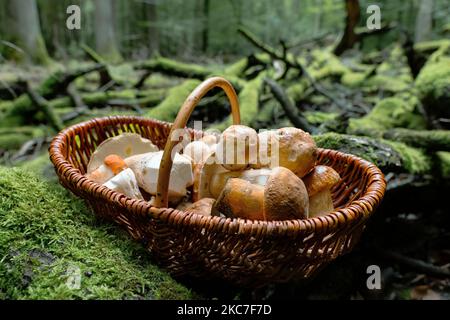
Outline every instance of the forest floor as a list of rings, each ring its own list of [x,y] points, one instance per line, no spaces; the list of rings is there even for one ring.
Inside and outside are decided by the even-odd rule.
[[[60,64],[50,69],[0,64],[0,298],[129,298],[134,299],[169,298],[254,298],[271,299],[294,298],[317,299],[450,299],[450,216],[446,197],[450,194],[450,136],[449,132],[450,78],[450,42],[446,40],[418,44],[412,49],[397,43],[382,51],[365,54],[355,51],[339,57],[326,50],[313,47],[294,52],[268,47],[250,34],[246,34],[258,51],[227,66],[184,63],[161,57],[109,66],[87,49],[91,61]],[[62,128],[95,117],[114,115],[139,115],[172,122],[185,98],[201,81],[212,75],[220,75],[230,80],[237,90],[241,104],[242,122],[257,129],[296,126],[312,133],[319,146],[355,154],[378,165],[386,176],[388,188],[385,198],[368,225],[358,245],[351,253],[339,258],[307,283],[290,283],[270,286],[256,290],[245,290],[218,282],[214,286],[201,280],[186,277],[175,281],[153,265],[147,253],[115,227],[95,220],[85,206],[59,186],[46,150],[52,137]],[[199,104],[192,117],[208,123],[210,127],[223,129],[230,123],[228,102],[220,91],[213,91]],[[67,266],[76,265],[83,273],[82,290],[67,289]],[[382,278],[381,290],[367,289],[368,270],[372,264],[380,267]]]

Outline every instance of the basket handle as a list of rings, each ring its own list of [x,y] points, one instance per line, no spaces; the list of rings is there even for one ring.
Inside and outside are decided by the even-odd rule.
[[[158,208],[164,207],[168,207],[168,191],[171,168],[173,164],[172,157],[172,151],[179,141],[175,141],[171,138],[174,130],[185,128],[192,112],[195,107],[201,99],[207,92],[216,87],[223,89],[230,103],[233,122],[235,124],[240,124],[240,114],[238,98],[234,89],[230,82],[221,77],[212,77],[203,82],[194,89],[183,104],[173,124],[168,137],[164,150],[160,165],[157,184],[157,191],[154,206]]]

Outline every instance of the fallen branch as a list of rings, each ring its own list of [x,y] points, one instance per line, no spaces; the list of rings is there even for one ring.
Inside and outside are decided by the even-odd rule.
[[[302,117],[298,113],[298,111],[294,104],[280,85],[273,80],[265,77],[264,81],[269,87],[272,93],[275,98],[280,104],[285,112],[286,115],[295,127],[299,128],[305,131],[313,133],[315,130],[315,128],[309,125],[309,123]]]
[[[283,53],[279,53],[274,49],[258,39],[258,38],[249,31],[241,27],[237,31],[258,48],[270,55],[273,59],[282,61],[286,64],[286,68],[281,76],[281,77],[285,76],[290,68],[293,68],[299,71],[300,75],[304,75],[310,83],[313,88],[318,92],[326,97],[332,102],[345,111],[347,108],[346,104],[342,102],[326,90],[321,87],[309,73],[305,67],[295,58],[290,58],[287,53],[287,47],[285,43],[281,42],[283,49]]]
[[[139,61],[133,64],[134,69],[142,70],[146,70],[150,72],[160,72],[168,75],[180,77],[185,78],[190,78],[202,80],[213,74],[213,71],[205,67],[199,65],[180,62],[170,59],[162,57],[158,57],[149,60],[143,61]]]
[[[53,108],[49,105],[48,101],[31,88],[30,84],[28,82],[26,91],[30,98],[32,102],[36,105],[37,109],[43,112],[46,117],[48,122],[50,126],[58,132],[62,130],[64,127],[63,123],[59,116],[55,112]]]
[[[408,257],[393,251],[382,249],[376,249],[376,252],[382,256],[409,267],[418,272],[424,273],[431,276],[440,277],[450,277],[450,271],[448,270],[420,260]]]
[[[85,44],[82,44],[81,47],[83,50],[87,55],[93,62],[98,63],[105,65],[105,69],[99,70],[100,80],[100,86],[102,87],[109,83],[115,83],[108,70],[106,61],[96,52],[91,48]]]
[[[271,47],[260,40],[253,34],[248,30],[242,27],[238,27],[238,32],[243,36],[251,43],[258,48],[269,55],[272,59],[279,60],[283,61],[286,65],[287,68],[293,68],[298,69],[298,66],[294,60],[289,58],[288,57],[285,49],[284,53],[280,53],[276,50]]]

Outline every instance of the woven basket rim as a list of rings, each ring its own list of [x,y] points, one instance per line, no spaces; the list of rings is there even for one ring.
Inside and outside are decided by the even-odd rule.
[[[199,229],[206,228],[210,230],[224,233],[249,235],[257,237],[271,237],[292,236],[296,237],[300,234],[311,233],[321,234],[334,232],[344,225],[351,224],[359,225],[371,215],[383,198],[386,187],[384,176],[380,169],[372,163],[359,157],[334,150],[319,148],[319,153],[328,153],[336,157],[354,161],[358,166],[362,166],[368,173],[366,191],[359,198],[336,210],[324,216],[305,219],[299,219],[276,221],[250,220],[239,218],[226,218],[214,216],[204,216],[171,208],[157,208],[152,206],[144,200],[133,199],[94,182],[88,179],[63,156],[62,149],[69,134],[75,134],[85,127],[93,127],[100,125],[102,121],[114,121],[118,123],[135,121],[144,122],[157,126],[170,128],[171,123],[155,119],[136,116],[110,116],[96,118],[79,123],[66,128],[54,137],[49,148],[50,159],[59,177],[63,176],[69,181],[75,184],[78,189],[89,190],[89,193],[97,195],[99,199],[125,207],[134,214],[145,216],[150,219],[158,219],[176,228],[188,228]],[[188,128],[192,133],[197,131]]]

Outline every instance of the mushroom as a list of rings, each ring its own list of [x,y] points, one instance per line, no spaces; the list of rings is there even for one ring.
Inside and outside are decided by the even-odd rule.
[[[129,167],[119,173],[115,176],[105,183],[103,185],[108,188],[115,191],[119,192],[131,198],[138,199],[144,199],[139,189],[137,181],[135,176],[133,172]]]
[[[202,215],[207,216],[211,216],[212,208],[215,201],[215,199],[211,198],[203,198],[186,207],[183,211],[187,212],[191,212]]]
[[[205,142],[201,140],[196,140],[198,141],[193,141],[186,145],[183,150],[183,155],[187,156],[191,159],[194,166],[195,166],[204,162],[209,156],[213,151],[213,148],[212,148]]]
[[[249,167],[249,163],[256,163],[257,159],[257,154],[258,136],[255,130],[249,127],[241,125],[232,125],[223,132],[217,145],[216,152],[216,156],[224,168],[225,168],[231,171],[239,171]]]
[[[308,217],[309,201],[305,185],[301,179],[288,169],[281,167],[277,167],[272,169],[264,185],[254,183],[238,178],[229,178],[214,205],[213,211],[218,211],[229,217],[237,217],[255,220],[275,220],[302,219]]]
[[[197,201],[203,198],[210,197],[214,197],[210,190],[211,180],[214,175],[222,174],[230,172],[223,167],[219,164],[217,164],[216,157],[215,153],[212,153],[201,163],[195,166],[193,172],[193,190],[192,197],[193,201]],[[235,172],[236,177],[240,172]]]
[[[334,210],[333,202],[331,193],[331,189],[340,179],[339,174],[332,168],[328,166],[318,165],[313,170],[313,171],[303,178],[309,197],[310,208],[309,212],[311,217],[322,216],[328,214]]]
[[[157,190],[157,183],[160,164],[163,153],[163,151],[157,151],[138,155],[125,159],[126,164],[132,169],[136,176],[139,187],[140,187],[151,195],[155,195]],[[175,154],[170,175],[169,190],[169,200],[172,202],[176,202],[180,199],[185,196],[187,192],[187,188],[193,184],[193,177],[191,159],[176,152]]]
[[[123,170],[127,168],[127,166],[123,159],[119,156],[115,154],[112,154],[105,157],[102,164],[97,169],[90,173],[87,173],[86,176],[89,179],[95,182],[102,184],[110,179],[119,173]]]
[[[281,166],[289,169],[301,178],[310,172],[314,166],[318,155],[316,143],[308,133],[300,129],[291,127],[285,127],[277,130],[265,131],[258,134],[258,159],[255,168],[267,166],[271,168]]]
[[[150,140],[146,139],[135,133],[123,133],[117,136],[109,138],[104,141],[99,145],[91,156],[87,168],[87,173],[91,173],[101,166],[105,157],[114,153],[124,159],[133,155],[147,153],[159,150]]]
[[[194,177],[193,200],[196,201],[206,197],[218,198],[228,179],[233,178],[238,178],[258,184],[264,185],[268,177],[271,173],[271,169],[266,168],[258,169],[250,169],[239,171],[230,171],[226,169],[216,161],[215,154],[210,154],[208,158],[202,163],[195,167],[194,168]]]

